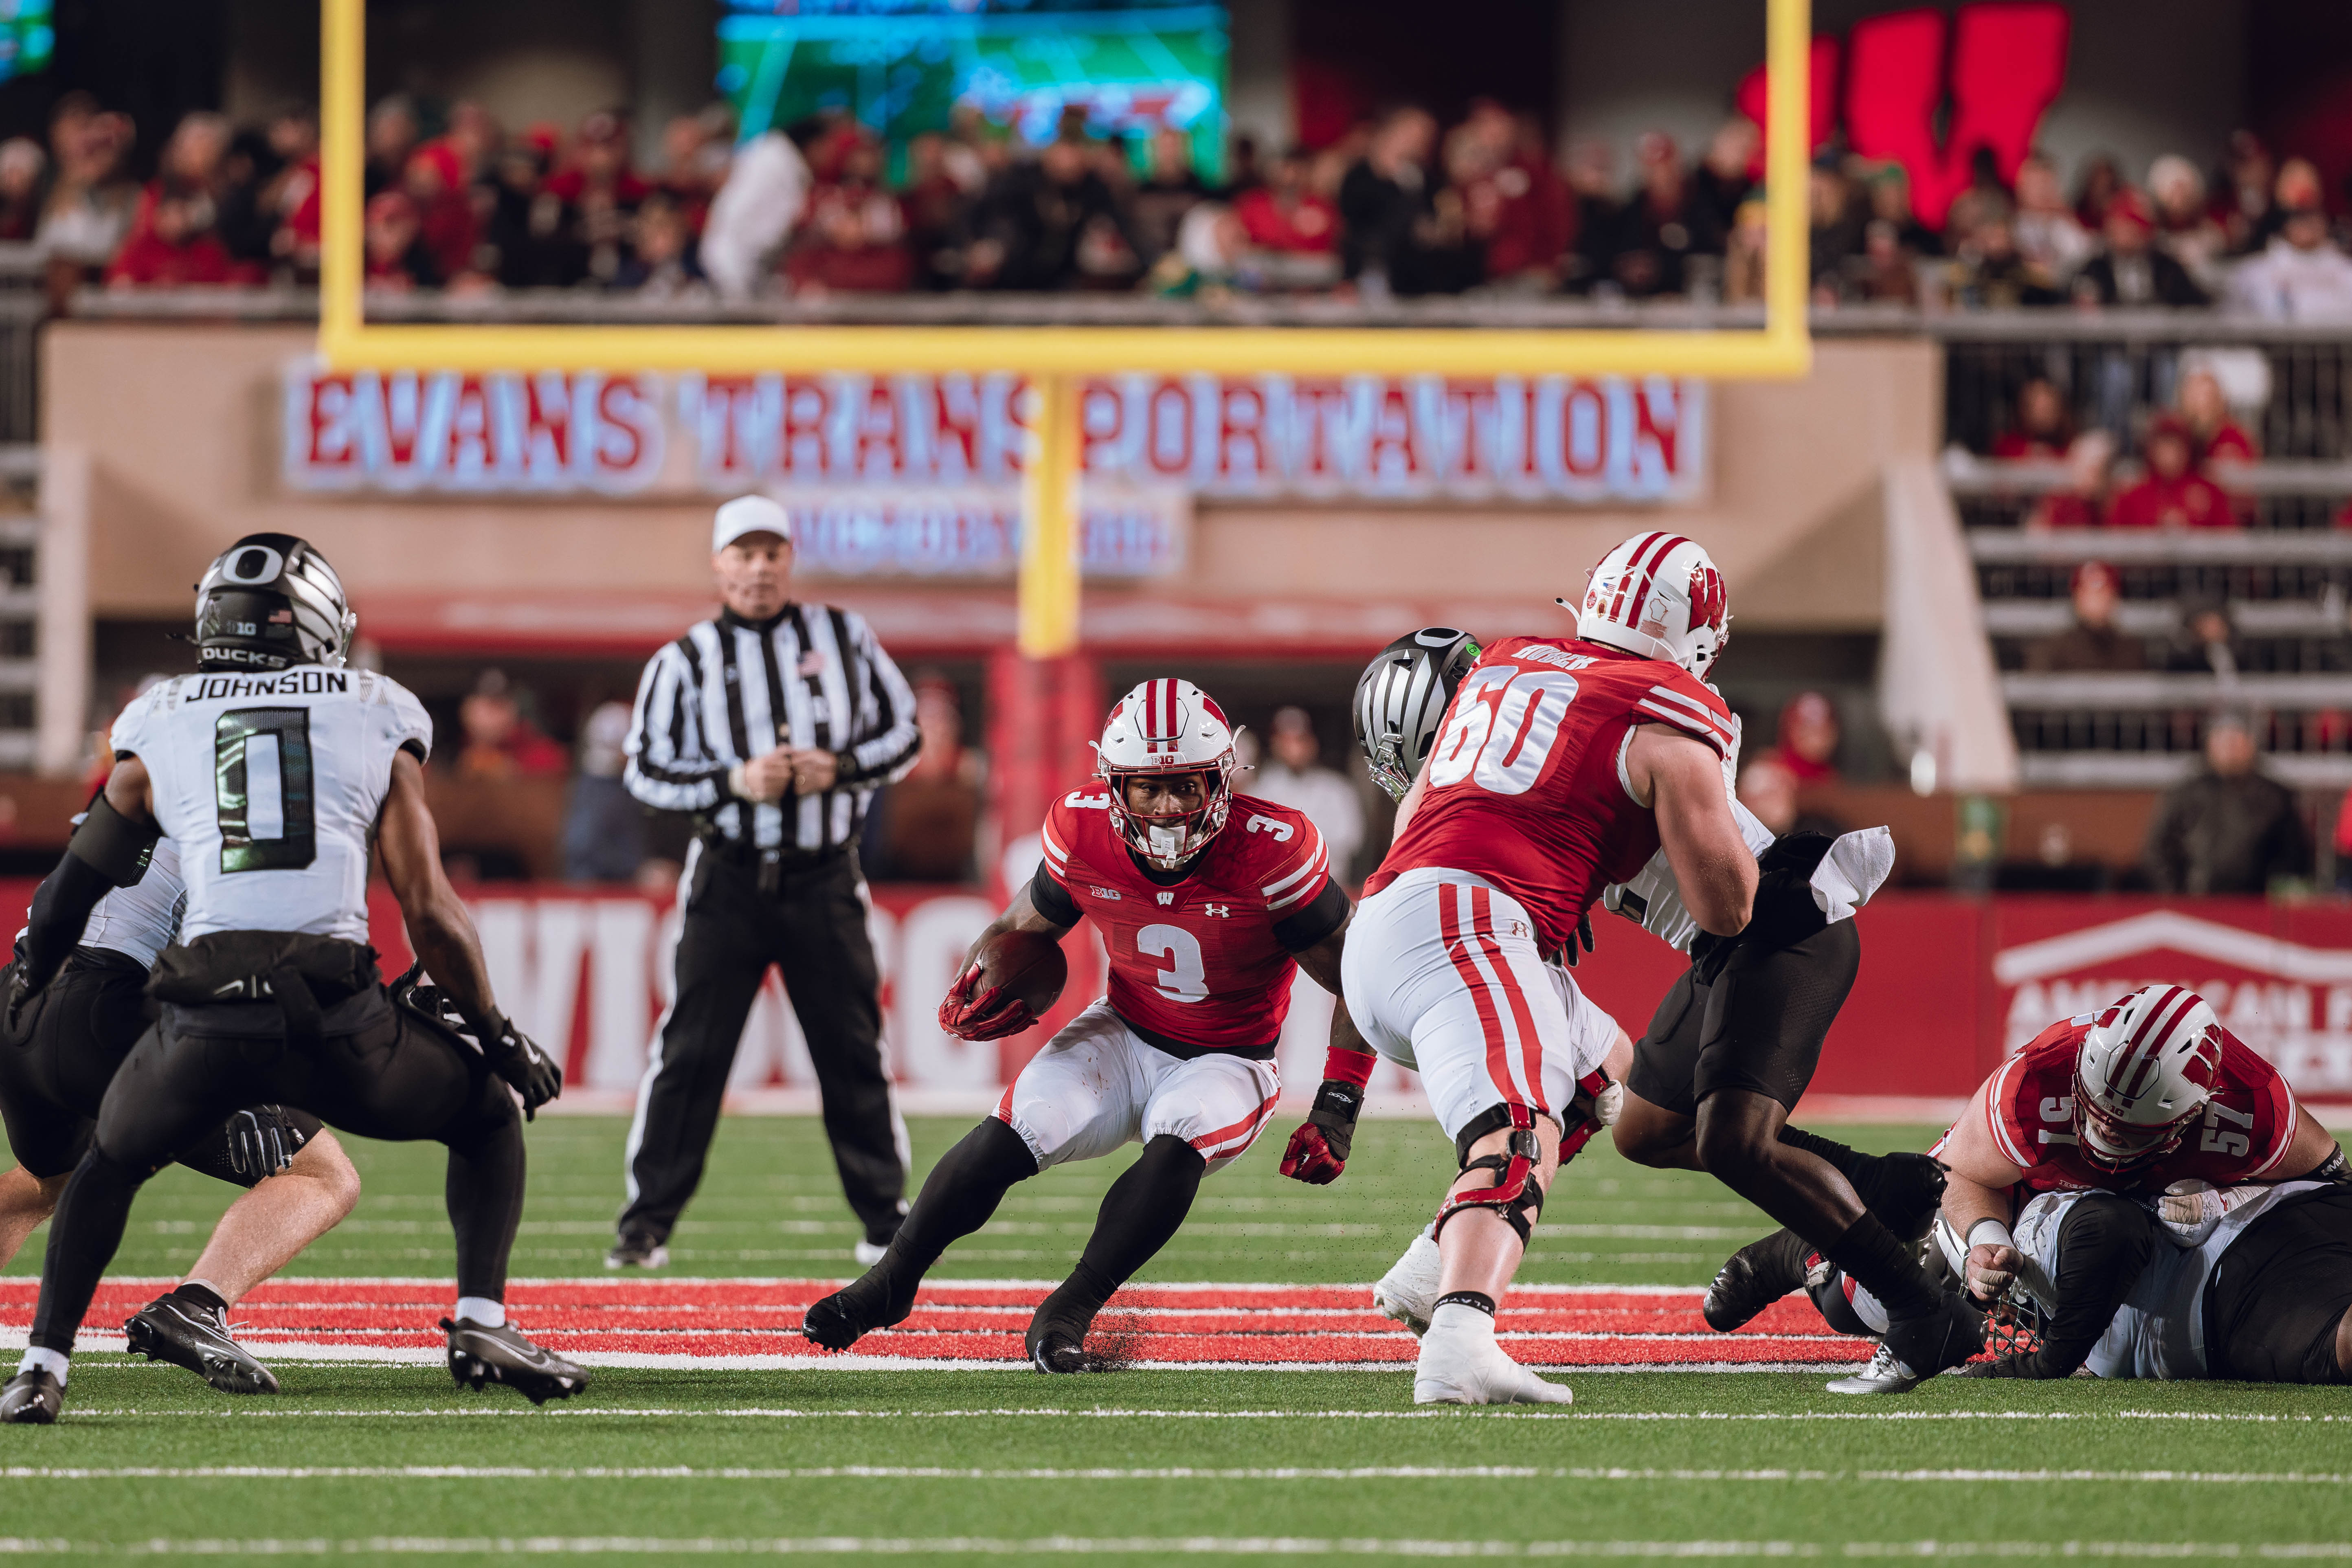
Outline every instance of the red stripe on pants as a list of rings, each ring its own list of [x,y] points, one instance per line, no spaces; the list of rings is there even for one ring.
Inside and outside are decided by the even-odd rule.
[[[1254,1138],[1272,1114],[1278,1100],[1278,1089],[1263,1100],[1258,1107],[1247,1116],[1226,1127],[1188,1141],[1195,1150],[1209,1155],[1213,1147],[1245,1131],[1248,1136],[1243,1140],[1244,1145]]]
[[[1509,1104],[1523,1103],[1510,1079],[1506,1043],[1492,994],[1483,981],[1469,949],[1479,938],[1459,916],[1454,906],[1457,894],[1467,895],[1472,889],[1461,884],[1440,884],[1440,902],[1449,956],[1475,1001],[1486,1043],[1486,1067],[1491,1081]]]
[[[1490,890],[1482,888],[1474,890],[1474,907],[1479,930],[1486,935],[1486,948],[1499,985],[1507,998],[1519,1038],[1523,1075],[1528,1087],[1528,1101],[1538,1111],[1547,1110],[1541,1079],[1541,1044],[1531,1013],[1516,973],[1504,953],[1499,940],[1491,935],[1494,929]]]

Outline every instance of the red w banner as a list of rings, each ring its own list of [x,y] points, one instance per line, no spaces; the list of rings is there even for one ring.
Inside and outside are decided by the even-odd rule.
[[[2352,906],[2273,904],[2257,899],[2190,900],[2048,896],[1978,900],[1918,893],[1881,895],[1858,914],[1864,954],[1858,981],[1829,1039],[1812,1089],[1822,1095],[1960,1098],[2050,1022],[2101,1007],[2128,991],[2156,982],[2189,985],[2212,1004],[2226,1028],[2279,1067],[2302,1096],[2352,1100]],[[563,1055],[572,1085],[617,1092],[634,1089],[667,988],[677,923],[669,900],[552,885],[488,884],[466,890],[501,1003],[525,1029]],[[969,1044],[940,1033],[934,1011],[962,955],[996,906],[966,889],[877,887],[870,930],[883,976],[885,1032],[898,1080],[912,1088],[983,1094],[1009,1081],[1051,1031],[1101,990],[1103,958],[1089,931],[1071,939],[1072,981],[1046,1026],[1009,1041]],[[1579,984],[1637,1037],[1684,961],[1630,923],[1604,916],[1596,921],[1597,949],[1576,971]],[[749,1023],[732,1087],[808,1086],[814,1077],[786,998],[772,975]],[[1320,1077],[1329,1005],[1314,983],[1301,980],[1281,1048],[1281,1072],[1293,1091],[1307,1091]],[[397,910],[380,886],[373,889],[373,931],[388,973],[409,962]],[[18,923],[35,884],[0,880],[0,913]],[[1400,1089],[1409,1080],[1385,1067],[1375,1089]]]
[[[1952,200],[1970,184],[1970,163],[1979,148],[1990,150],[2002,180],[2011,183],[2065,77],[2072,23],[2063,5],[2041,0],[2021,3],[1962,5],[1949,19],[1940,8],[1884,14],[1853,24],[1843,45],[1834,36],[1812,41],[1810,124],[1814,149],[1832,140],[1842,116],[1849,149],[1864,158],[1900,163],[1909,177],[1914,211],[1928,226],[1940,228]],[[1765,74],[1759,66],[1742,81],[1736,97],[1739,110],[1760,125],[1766,123]]]

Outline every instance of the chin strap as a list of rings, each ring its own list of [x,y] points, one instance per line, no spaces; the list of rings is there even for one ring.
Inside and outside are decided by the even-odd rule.
[[[1452,1217],[1469,1207],[1493,1208],[1518,1235],[1524,1245],[1530,1241],[1534,1216],[1538,1213],[1545,1196],[1534,1174],[1540,1158],[1532,1110],[1524,1104],[1512,1103],[1496,1108],[1482,1119],[1496,1125],[1468,1130],[1464,1141],[1468,1143],[1504,1124],[1511,1129],[1507,1152],[1463,1159],[1460,1169],[1496,1171],[1497,1179],[1492,1186],[1450,1194],[1437,1212],[1430,1235],[1434,1238]]]

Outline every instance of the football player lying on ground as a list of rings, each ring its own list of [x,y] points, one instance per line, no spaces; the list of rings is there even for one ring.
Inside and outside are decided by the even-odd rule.
[[[89,1145],[57,1205],[26,1358],[0,1395],[0,1423],[49,1424],[60,1414],[76,1336],[143,1182],[241,1105],[284,1103],[365,1137],[437,1140],[449,1152],[446,1196],[457,1243],[457,1303],[446,1329],[449,1371],[461,1383],[505,1382],[537,1403],[579,1392],[588,1374],[530,1342],[507,1318],[502,1294],[526,1183],[522,1117],[561,1092],[562,1070],[498,1012],[473,923],[445,876],[422,779],[431,721],[398,683],[344,663],[357,623],[332,568],[304,540],[278,533],[247,535],[213,563],[199,585],[194,630],[201,672],[152,687],[115,724],[116,765],[28,923],[26,960],[11,977],[5,1011],[17,1016],[49,984],[107,888],[139,884],[154,842],[167,835],[179,844],[187,894],[181,941],[163,951],[148,987],[161,1009],[106,1089]],[[377,848],[413,948],[442,985],[386,987],[368,945],[367,868]]]
[[[1811,873],[1806,885],[1820,912],[1806,911],[1794,948],[1776,951],[1769,963],[1779,986],[1748,985],[1731,1019],[1693,999],[1694,980],[1688,973],[1663,1004],[1650,1037],[1632,1051],[1633,1092],[1648,1084],[1653,1139],[1672,1125],[1657,1115],[1662,1103],[1680,1110],[1680,1127],[1645,1163],[1685,1163],[1693,1147],[1691,1111],[1703,1023],[1712,1025],[1713,1058],[1741,1058],[1733,1047],[1793,1040],[1797,1049],[1781,1053],[1787,1104],[1792,1104],[1811,1075],[1824,1032],[1853,976],[1859,951],[1850,925],[1820,940],[1811,928],[1842,923],[1883,881],[1893,857],[1884,828],[1830,841],[1807,835],[1773,858]],[[1376,781],[1397,798],[1419,773],[1451,695],[1477,657],[1476,645],[1452,628],[1433,627],[1399,638],[1369,666],[1357,689],[1356,728]],[[1778,1141],[1810,1151],[1850,1173],[1893,1233],[1915,1244],[1924,1233],[1943,1184],[1938,1166],[1923,1154],[1880,1161],[1798,1129],[1781,1127]],[[1686,953],[1701,932],[1681,900],[1672,865],[1662,849],[1633,881],[1602,889],[1601,903]],[[1439,1260],[1431,1232],[1424,1231],[1375,1288],[1375,1305],[1420,1333],[1439,1290]],[[1738,1327],[1772,1298],[1803,1282],[1801,1263],[1792,1282],[1749,1307],[1727,1306],[1729,1267],[1708,1295],[1706,1312],[1725,1329]],[[1769,853],[1772,835],[1734,799],[1730,806],[1751,853]],[[1790,990],[1812,1005],[1792,1024],[1782,1017]],[[1552,977],[1568,989],[1571,1014],[1583,1000],[1555,967]],[[1608,1073],[1624,1079],[1625,1060],[1612,1055]],[[1737,721],[1725,779],[1733,776],[1738,744]],[[1592,943],[1588,926],[1579,935],[1588,951]],[[1729,956],[1730,944],[1717,944],[1717,957]],[[1574,963],[1576,943],[1564,955]]]
[[[1015,1035],[1037,1022],[1027,1001],[1003,985],[980,991],[983,957],[1013,932],[1061,939],[1083,916],[1095,920],[1109,959],[1108,994],[1084,1009],[1026,1065],[992,1114],[940,1159],[883,1259],[856,1282],[809,1308],[803,1331],[817,1345],[845,1351],[865,1333],[905,1321],[924,1274],[951,1242],[982,1228],[1012,1185],[1065,1160],[1101,1158],[1137,1140],[1145,1150],[1106,1194],[1095,1229],[1072,1275],[1038,1306],[1024,1337],[1032,1365],[1047,1373],[1099,1370],[1084,1340],[1101,1306],[1179,1230],[1204,1175],[1240,1157],[1273,1114],[1279,1088],[1273,1059],[1297,968],[1337,994],[1349,900],[1331,875],[1324,843],[1303,813],[1233,792],[1234,733],[1218,706],[1190,682],[1164,678],[1138,684],[1112,712],[1098,747],[1100,788],[1068,793],[1049,812],[1037,873],[978,941],[940,1009],[941,1027],[967,1040]],[[1344,1004],[1334,1010],[1333,1042],[1363,1053]]]
[[[50,1214],[89,1142],[105,1088],[146,1027],[144,987],[156,958],[175,935],[184,890],[173,841],[159,839],[141,880],[101,896],[52,983],[18,1016],[0,1026],[0,1111],[17,1165],[0,1174],[0,1268]],[[141,1309],[124,1326],[131,1351],[188,1368],[226,1393],[276,1393],[278,1379],[232,1339],[225,1310],[347,1215],[359,1197],[361,1181],[337,1140],[307,1112],[266,1103],[239,1110],[176,1155],[177,1162],[247,1189],[222,1216],[205,1249],[180,1285]],[[34,940],[29,931],[19,938],[19,956],[0,977],[0,994],[10,989]],[[78,873],[61,867],[35,896],[44,908],[61,896],[55,884]]]
[[[2061,1378],[2090,1361],[2100,1375],[2229,1376],[2264,1381],[2326,1381],[2340,1317],[2352,1299],[2352,1252],[2341,1206],[2288,1203],[2273,1184],[2339,1184],[2348,1176],[2344,1153],[2270,1065],[2221,1027],[2210,1004],[2185,987],[2154,984],[2104,1009],[2054,1024],[1990,1077],[1933,1152],[1949,1169],[1936,1233],[1940,1258],[1980,1305],[1996,1305],[2015,1287],[2032,1305],[2040,1347],[1965,1365],[1963,1374]],[[1834,1329],[1876,1334],[1886,1319],[1874,1294],[1833,1268],[1817,1268],[1811,1294]],[[2202,1355],[2189,1343],[2192,1322],[2181,1310],[2183,1269],[2218,1272]],[[1853,1394],[1901,1392],[1919,1381],[1881,1346],[1864,1373],[1831,1386]],[[2127,1299],[2142,1311],[2103,1361],[2094,1356]],[[2161,1256],[2160,1229],[2207,1260],[2200,1265]],[[2255,1245],[2249,1230],[2260,1219],[2267,1239]]]

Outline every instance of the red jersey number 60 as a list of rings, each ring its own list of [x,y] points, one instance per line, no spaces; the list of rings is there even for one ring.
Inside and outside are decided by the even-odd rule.
[[[1580,689],[1572,674],[1550,669],[1518,669],[1500,665],[1474,672],[1455,698],[1446,727],[1428,764],[1431,787],[1444,787],[1469,779],[1491,793],[1508,795],[1528,792],[1541,776],[1562,722]]]

